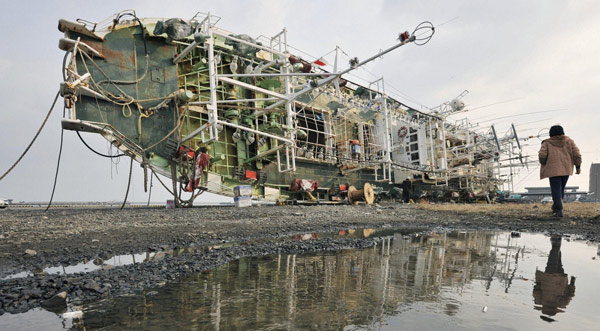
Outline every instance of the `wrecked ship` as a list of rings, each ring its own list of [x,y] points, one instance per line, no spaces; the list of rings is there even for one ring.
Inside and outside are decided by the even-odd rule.
[[[502,158],[515,159],[516,134],[500,138],[493,132],[477,132],[467,123],[451,123],[446,116],[465,109],[462,96],[424,113],[386,95],[384,77],[367,84],[357,84],[347,77],[350,72],[402,46],[426,44],[436,31],[431,23],[423,22],[411,32],[401,32],[393,46],[365,60],[354,58],[344,61],[339,47],[334,48],[335,59],[333,65],[322,59],[306,60],[289,46],[285,29],[271,37],[252,37],[227,31],[217,26],[220,18],[214,15],[198,13],[190,19],[140,19],[134,11],[123,11],[99,23],[61,19],[57,28],[65,35],[59,42],[60,49],[65,51],[61,92],[69,115],[61,121],[63,129],[100,134],[123,154],[144,167],[146,187],[149,176],[162,175],[172,181],[163,185],[173,195],[178,206],[190,206],[197,195],[206,191],[227,196],[234,196],[234,186],[249,185],[255,198],[278,201],[299,199],[364,201],[370,204],[378,196],[393,194],[404,180],[412,182],[412,198],[490,198],[505,179],[501,178]]]

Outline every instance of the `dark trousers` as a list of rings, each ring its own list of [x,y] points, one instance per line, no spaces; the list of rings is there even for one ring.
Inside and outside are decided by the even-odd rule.
[[[409,203],[410,199],[410,192],[408,190],[404,189],[403,188],[402,198],[405,203]]]
[[[552,194],[553,204],[552,208],[553,212],[563,212],[563,207],[562,200],[564,197],[564,192],[569,176],[558,176],[549,178],[551,191]]]

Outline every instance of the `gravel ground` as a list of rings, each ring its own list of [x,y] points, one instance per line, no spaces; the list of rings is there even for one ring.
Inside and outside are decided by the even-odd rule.
[[[48,211],[10,209],[0,211],[0,314],[23,312],[40,305],[51,311],[64,311],[67,301],[71,304],[128,293],[145,291],[161,286],[186,274],[203,271],[243,256],[255,256],[281,253],[285,254],[368,247],[375,244],[380,238],[320,238],[306,241],[292,240],[292,236],[308,233],[332,233],[351,228],[379,228],[422,231],[467,230],[499,230],[576,235],[579,239],[600,241],[600,218],[587,211],[596,208],[586,204],[568,206],[573,217],[551,218],[548,206],[524,205],[479,210],[486,207],[471,205],[436,205],[422,206],[385,203],[371,206],[362,205],[272,206],[244,208],[222,207],[208,207],[188,209],[57,209]],[[134,254],[154,251],[155,257],[152,261],[111,268],[102,268],[93,272],[56,275],[43,273],[43,267],[66,266],[89,261],[102,266],[104,260],[116,255]],[[21,278],[5,278],[23,270],[34,274]],[[501,208],[520,212],[503,213]]]

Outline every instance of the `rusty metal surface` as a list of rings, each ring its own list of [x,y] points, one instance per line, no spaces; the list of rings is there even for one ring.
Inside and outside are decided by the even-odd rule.
[[[111,124],[120,132],[142,147],[150,145],[167,135],[174,127],[179,114],[175,105],[171,102],[165,107],[159,109],[149,116],[143,115],[142,110],[154,107],[161,102],[160,98],[166,97],[178,89],[176,67],[170,62],[176,51],[176,46],[166,44],[160,39],[151,39],[147,40],[148,51],[151,55],[148,64],[149,73],[144,76],[145,68],[144,45],[139,27],[133,26],[108,33],[103,41],[93,39],[85,35],[71,32],[73,38],[79,38],[91,47],[104,54],[105,59],[94,58],[92,63],[90,59],[83,57],[77,57],[77,65],[80,76],[89,70],[95,82],[106,81],[108,76],[112,80],[125,80],[134,81],[143,77],[137,84],[117,84],[105,83],[101,86],[111,93],[118,95],[124,93],[135,98],[142,109],[135,103],[125,107],[91,97],[81,96],[76,102],[77,118],[81,120]],[[165,149],[165,142],[153,149],[160,154],[169,154]],[[139,126],[141,122],[141,133]]]

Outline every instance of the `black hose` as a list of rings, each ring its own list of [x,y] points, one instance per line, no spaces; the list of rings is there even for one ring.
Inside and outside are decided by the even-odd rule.
[[[63,145],[64,129],[61,128],[61,132],[60,145],[57,163],[54,181],[51,197],[49,201],[48,205],[45,210],[46,213],[49,209],[52,203],[54,195],[57,182],[57,179],[59,171],[60,162],[62,153]]]
[[[65,54],[63,58],[62,73],[63,81],[66,82],[67,80],[65,69],[66,69],[66,64],[67,58],[70,52],[65,52]]]
[[[80,134],[80,132],[78,131],[76,131],[77,134],[80,139],[85,146],[90,150],[96,154],[103,157],[110,158],[116,158],[121,157],[126,155],[122,153],[115,155],[109,155],[100,153],[95,150],[86,143]]]
[[[132,156],[130,163],[129,175],[127,188],[124,200],[122,205],[120,209],[123,209],[126,203],[128,196],[128,192],[129,194],[131,180],[132,174],[133,157]]]
[[[13,170],[26,154],[33,144],[41,132],[47,122],[48,119],[53,110],[60,93],[58,91],[51,106],[42,124],[38,130],[34,137],[30,143],[21,155],[13,165],[0,177],[0,181]]]

